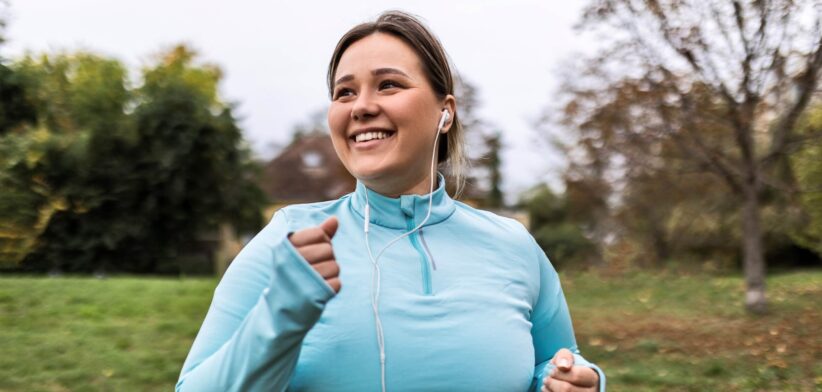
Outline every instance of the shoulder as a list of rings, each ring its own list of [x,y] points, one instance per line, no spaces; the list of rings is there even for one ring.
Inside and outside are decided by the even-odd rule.
[[[269,222],[262,229],[245,247],[264,246],[271,248],[275,246],[290,233],[312,226],[319,224],[330,216],[335,214],[341,204],[347,196],[343,196],[341,199],[335,200],[311,203],[294,204],[285,206],[275,211]]]
[[[280,214],[288,223],[297,223],[309,221],[313,222],[319,219],[320,222],[333,215],[339,210],[341,206],[348,202],[350,195],[346,195],[336,200],[321,201],[314,203],[310,203],[292,204],[284,207],[278,210],[275,215]]]
[[[550,263],[542,250],[524,224],[515,219],[499,215],[493,212],[475,208],[457,201],[457,210],[455,214],[460,226],[465,227],[460,229],[460,233],[470,233],[470,236],[463,236],[481,244],[480,248],[489,249],[494,255],[502,255],[508,267],[505,269],[511,274],[520,274],[521,281],[526,282],[530,288],[532,293],[538,293],[546,273],[552,270]],[[531,299],[536,302],[536,294]],[[516,265],[520,268],[510,268]]]
[[[457,218],[462,224],[467,225],[478,231],[478,234],[488,235],[492,235],[499,239],[508,239],[514,246],[531,246],[534,242],[533,238],[525,226],[520,222],[512,218],[499,215],[493,212],[476,208],[462,202],[455,201]]]

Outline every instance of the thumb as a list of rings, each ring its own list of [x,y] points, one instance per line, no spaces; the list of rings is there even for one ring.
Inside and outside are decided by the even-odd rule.
[[[567,371],[572,368],[574,363],[574,359],[573,355],[570,350],[563,348],[558,351],[555,355],[551,362],[555,365],[562,371]]]
[[[335,216],[331,216],[320,224],[321,229],[328,235],[329,239],[333,237],[337,231],[338,225],[338,221]]]

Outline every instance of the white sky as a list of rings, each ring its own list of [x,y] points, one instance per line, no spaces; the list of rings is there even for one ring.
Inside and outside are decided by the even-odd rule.
[[[345,31],[356,24],[374,18],[385,9],[401,9],[421,16],[442,41],[459,73],[479,89],[481,106],[478,115],[503,131],[503,187],[509,201],[516,201],[516,195],[541,181],[555,181],[563,163],[562,158],[539,142],[532,123],[552,101],[552,94],[558,86],[557,76],[558,66],[576,53],[592,46],[590,37],[577,35],[571,27],[579,18],[584,1],[517,0],[499,1],[473,0],[430,1],[272,1],[236,0],[232,1],[174,0],[113,1],[109,0],[10,0],[10,14],[6,45],[1,49],[4,57],[16,57],[25,52],[86,49],[120,59],[135,70],[161,50],[181,42],[190,44],[201,53],[201,59],[219,65],[225,73],[222,91],[224,98],[240,103],[237,113],[246,137],[260,156],[270,155],[270,143],[287,143],[294,124],[307,121],[309,115],[325,108],[328,102],[325,80],[326,66],[336,42]]]

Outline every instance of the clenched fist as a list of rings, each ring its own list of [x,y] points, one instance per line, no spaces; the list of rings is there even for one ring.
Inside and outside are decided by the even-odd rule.
[[[293,233],[289,236],[289,240],[304,259],[324,278],[326,282],[335,292],[339,292],[341,288],[341,283],[339,279],[339,267],[335,259],[332,246],[331,241],[338,227],[338,222],[337,218],[332,216],[317,226],[297,231]]]
[[[542,392],[553,392],[570,391],[577,392],[596,391],[600,382],[598,374],[591,368],[583,366],[574,365],[574,357],[570,350],[566,349],[560,349],[550,361],[555,367],[543,381]]]

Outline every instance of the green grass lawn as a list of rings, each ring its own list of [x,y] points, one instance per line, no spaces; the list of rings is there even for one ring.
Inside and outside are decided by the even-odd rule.
[[[704,275],[678,275],[673,273],[639,274],[606,278],[591,274],[571,275],[562,278],[574,320],[578,343],[583,354],[599,364],[607,373],[610,390],[619,391],[822,391],[822,284],[822,271],[777,274],[767,279],[771,313],[758,317],[745,314],[742,306],[743,280],[736,277],[715,277]]]
[[[623,275],[606,277],[596,274],[563,274],[562,280],[574,319],[580,348],[585,356],[600,365],[609,376],[609,391],[822,391],[822,287],[822,271],[775,275],[768,280],[772,313],[762,317],[747,316],[741,309],[742,281],[738,278],[660,273]],[[106,279],[82,278],[40,278],[0,276],[0,391],[173,391],[179,370],[207,309],[215,283],[214,279],[178,279],[118,277]]]

